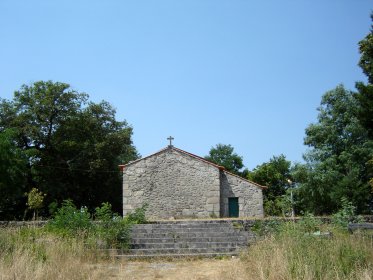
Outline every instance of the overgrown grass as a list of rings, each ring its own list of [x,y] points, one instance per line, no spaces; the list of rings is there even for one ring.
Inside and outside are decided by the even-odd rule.
[[[0,280],[15,279],[35,280],[58,279],[104,279],[102,271],[92,269],[91,264],[95,264],[96,258],[95,253],[85,247],[83,240],[76,238],[63,238],[47,232],[44,228],[25,228],[21,229],[0,229]]]
[[[231,260],[227,259],[223,260],[224,266],[217,265],[218,276],[210,271],[202,271],[200,276],[205,278],[193,277],[189,274],[181,275],[174,273],[175,279],[266,279],[270,280],[285,279],[302,279],[306,280],[317,279],[373,279],[373,241],[372,234],[361,232],[349,234],[345,228],[338,226],[322,224],[310,214],[306,214],[298,223],[279,221],[281,220],[257,222],[255,230],[263,236],[257,243],[253,245],[238,259]],[[73,218],[69,214],[60,220],[61,224],[56,227],[9,229],[0,229],[0,280],[17,279],[33,280],[56,279],[109,279],[110,267],[116,264],[107,262],[99,257],[97,241],[106,241],[105,246],[116,245],[118,232],[116,228],[117,218],[113,217],[108,205],[97,210],[95,215],[98,222],[92,223],[81,222],[77,223],[70,230],[66,231],[67,223],[74,224]],[[135,221],[141,221],[143,214],[139,209],[132,217],[126,218]],[[178,260],[179,265],[184,262],[182,266],[188,271],[188,266],[193,267],[193,262],[183,261]],[[115,274],[111,275],[112,279],[121,279],[120,270]],[[320,232],[330,232],[333,234],[324,236]],[[205,260],[199,260],[201,266]],[[213,278],[207,276],[214,274]],[[81,212],[77,212],[78,218]]]
[[[340,279],[373,279],[373,247],[372,236],[364,233],[360,233],[351,235],[344,230],[328,225],[321,225],[320,231],[331,231],[333,235],[328,237],[311,234],[308,230],[310,227],[310,223],[297,223],[287,222],[276,228],[276,233],[267,235],[260,241],[249,249],[242,259],[246,267],[247,279]]]
[[[11,279],[28,279],[32,280],[47,279],[107,279],[107,268],[95,269],[97,262],[102,262],[101,255],[98,249],[107,248],[123,249],[128,247],[130,229],[133,224],[145,222],[145,207],[137,209],[132,214],[128,215],[124,219],[111,211],[111,204],[103,203],[101,207],[97,207],[93,217],[85,208],[77,209],[71,201],[65,201],[63,205],[56,213],[52,220],[43,228],[20,228],[16,229],[6,228],[0,229],[0,280]]]

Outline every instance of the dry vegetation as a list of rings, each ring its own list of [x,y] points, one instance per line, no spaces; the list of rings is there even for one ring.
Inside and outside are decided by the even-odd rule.
[[[323,238],[306,235],[295,228],[290,224],[278,233],[269,235],[254,245],[250,247],[248,251],[239,258],[227,259],[220,260],[216,259],[164,261],[159,260],[130,262],[98,259],[94,251],[87,249],[81,238],[73,238],[59,237],[42,229],[0,229],[0,280],[15,279],[35,280],[48,279],[191,279],[319,279],[373,279],[373,244],[371,236],[364,234],[351,234],[333,229],[334,234],[333,238]]]

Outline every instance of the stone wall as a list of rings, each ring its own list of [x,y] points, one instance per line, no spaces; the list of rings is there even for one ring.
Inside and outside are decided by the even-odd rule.
[[[219,217],[220,211],[220,190],[219,169],[215,166],[176,150],[172,148],[168,148],[163,151],[124,166],[123,175],[123,214],[125,215],[130,212],[146,203],[149,205],[146,213],[147,219],[162,219],[186,217]]]
[[[262,188],[254,184],[235,175],[231,174],[227,172],[221,172],[220,181],[221,179],[221,186],[220,209],[221,209],[220,216],[223,217],[228,217],[229,215],[228,206],[228,197],[238,197],[239,207],[239,217],[264,217]]]

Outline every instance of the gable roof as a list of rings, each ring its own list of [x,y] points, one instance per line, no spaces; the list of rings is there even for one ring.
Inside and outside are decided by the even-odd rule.
[[[238,177],[239,179],[243,180],[263,189],[267,189],[269,187],[263,186],[261,185],[246,179],[236,174],[230,172],[225,169],[225,167],[219,165],[207,160],[206,159],[196,155],[177,148],[173,146],[168,146],[157,152],[142,158],[135,160],[123,165],[119,165],[120,170],[122,171],[127,167],[131,165],[146,159],[162,153],[168,150],[174,150],[178,152],[188,156],[196,159],[212,166],[219,169],[219,170],[232,176]]]

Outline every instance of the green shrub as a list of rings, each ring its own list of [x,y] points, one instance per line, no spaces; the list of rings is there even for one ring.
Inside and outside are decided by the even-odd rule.
[[[148,204],[144,204],[142,207],[138,208],[137,207],[133,213],[129,213],[125,218],[128,222],[135,224],[141,224],[146,223],[146,219],[145,214],[148,207]]]
[[[347,227],[349,223],[359,223],[363,222],[363,218],[360,216],[356,214],[356,208],[352,203],[347,200],[347,198],[342,198],[341,200],[342,204],[342,208],[336,213],[332,216],[332,223],[336,226],[340,228],[348,230],[347,229]]]
[[[77,235],[85,239],[87,245],[94,247],[115,248],[128,248],[130,236],[130,229],[133,224],[144,223],[146,222],[145,215],[147,205],[137,209],[132,213],[123,218],[112,211],[112,207],[110,203],[102,203],[101,207],[96,208],[92,218],[86,207],[82,207],[79,211],[70,199],[63,202],[62,207],[57,210],[53,218],[47,225],[47,229],[59,234],[72,237]]]
[[[274,219],[266,220],[259,220],[255,221],[251,229],[253,232],[260,236],[264,236],[269,235],[275,233],[279,231],[282,223],[284,222],[279,219],[272,218]]]
[[[87,233],[92,227],[91,215],[86,207],[82,207],[79,211],[71,200],[66,200],[62,203],[62,207],[58,209],[53,218],[48,224],[47,227],[53,231],[56,231],[65,235],[74,235],[83,233]]]
[[[129,236],[130,230],[132,223],[125,219],[123,219],[117,214],[112,212],[112,207],[110,203],[102,203],[101,207],[97,207],[95,210],[95,237],[104,243],[103,245],[107,247],[121,248],[123,249],[128,247],[129,241]]]
[[[301,231],[308,233],[312,233],[320,230],[321,221],[314,216],[313,214],[306,212],[303,216],[299,221],[298,224],[300,228]]]

